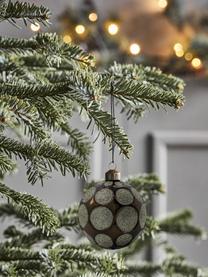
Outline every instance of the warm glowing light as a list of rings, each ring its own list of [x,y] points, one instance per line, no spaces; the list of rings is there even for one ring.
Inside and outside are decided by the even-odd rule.
[[[80,35],[82,35],[85,31],[85,26],[80,24],[81,25],[77,25],[75,28],[76,33]]]
[[[193,59],[193,54],[189,52],[188,51],[185,55],[185,60],[190,61]]]
[[[174,51],[176,52],[184,49],[183,48],[183,47],[181,43],[175,43],[173,47]]]
[[[166,0],[158,0],[158,5],[161,9],[165,9],[167,6],[168,5],[168,1]]]
[[[34,32],[38,32],[40,29],[40,24],[36,22],[34,24],[33,22],[30,26],[31,30]]]
[[[175,55],[178,57],[182,57],[184,55],[184,51],[183,46],[181,43],[175,43],[173,47],[174,51],[175,51]]]
[[[91,12],[88,17],[91,22],[93,22],[97,21],[98,17],[98,16],[95,12]]]
[[[198,58],[193,58],[193,60],[191,62],[192,67],[196,69],[200,69],[202,67],[202,63],[200,59]]]
[[[119,28],[118,24],[114,23],[110,23],[107,28],[109,34],[112,35],[116,35],[118,33],[119,29]]]
[[[132,43],[129,48],[130,53],[133,55],[138,55],[140,53],[141,49],[139,45],[140,44],[134,43]]]
[[[63,41],[66,43],[71,43],[72,41],[72,40],[71,36],[67,34],[68,35],[64,35],[63,37]]]
[[[178,58],[179,57],[183,57],[184,53],[184,50],[182,49],[178,50],[175,52],[175,54]]]

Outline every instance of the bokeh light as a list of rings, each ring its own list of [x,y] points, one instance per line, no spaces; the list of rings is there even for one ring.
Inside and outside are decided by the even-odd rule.
[[[158,5],[161,9],[165,9],[167,6],[168,5],[168,1],[166,0],[158,0]]]
[[[183,45],[180,43],[178,42],[174,44],[173,48],[175,52],[175,55],[178,57],[182,57],[183,56],[185,52],[184,53]]]
[[[40,29],[40,24],[36,22],[34,24],[33,22],[30,26],[31,30],[34,32],[38,32]]]
[[[72,39],[70,35],[68,34],[67,34],[63,36],[63,41],[66,43],[71,43],[72,41]]]
[[[93,12],[91,12],[88,17],[91,22],[96,22],[97,21],[98,17],[97,13]]]
[[[187,52],[185,55],[185,60],[187,61],[191,61],[193,58],[193,54],[191,52]]]
[[[84,34],[85,30],[86,30],[84,25],[79,24],[79,26],[78,24],[75,28],[76,33],[80,35]]]
[[[140,45],[136,43],[132,43],[129,48],[130,53],[133,55],[138,55],[140,53],[141,49]]]
[[[196,69],[200,69],[202,66],[202,61],[198,58],[193,58],[193,60],[191,62],[192,67]]]
[[[116,35],[118,33],[119,29],[119,28],[118,24],[114,23],[110,23],[107,28],[109,34],[112,35]]]

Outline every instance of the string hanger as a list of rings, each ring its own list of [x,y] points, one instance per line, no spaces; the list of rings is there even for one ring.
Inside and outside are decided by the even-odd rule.
[[[115,123],[115,106],[114,97],[112,93],[111,96],[111,101],[110,99],[111,105],[111,120],[112,136],[112,141],[111,156],[111,164],[114,165],[115,163],[115,144],[114,139]]]

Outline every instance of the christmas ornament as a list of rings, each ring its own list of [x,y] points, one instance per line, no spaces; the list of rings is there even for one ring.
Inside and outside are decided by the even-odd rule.
[[[124,247],[128,245],[141,233],[145,226],[146,214],[146,208],[139,194],[136,189],[121,181],[120,180],[120,173],[115,169],[111,169],[105,173],[105,181],[102,182],[88,189],[80,203],[78,214],[79,222],[81,228],[89,240],[94,243],[103,248],[110,249],[116,249]],[[115,123],[115,119],[114,100],[112,95],[111,98],[112,133]],[[114,164],[114,158],[115,144],[112,140],[112,164]]]
[[[116,249],[124,247],[130,244],[142,231],[144,229],[146,216],[146,209],[138,192],[130,186],[120,181],[120,175],[118,171],[114,170],[109,170],[106,174],[106,179],[95,187],[92,187],[86,191],[84,197],[81,201],[79,208],[79,223],[87,238],[92,242],[97,244],[98,246],[109,249]]]

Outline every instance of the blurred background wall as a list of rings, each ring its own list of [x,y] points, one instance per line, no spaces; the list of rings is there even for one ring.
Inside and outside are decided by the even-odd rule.
[[[166,199],[166,210],[162,210],[162,214],[182,208],[191,208],[195,215],[195,222],[208,228],[208,206],[207,202],[208,188],[208,125],[207,121],[208,115],[208,81],[204,75],[198,75],[184,76],[187,85],[185,91],[186,103],[182,110],[176,112],[171,110],[163,111],[153,111],[146,113],[136,126],[132,121],[126,122],[121,114],[119,119],[128,134],[131,141],[135,147],[134,152],[130,160],[124,160],[118,156],[118,166],[124,176],[141,172],[154,171],[158,172],[165,183],[167,192]],[[38,196],[44,200],[50,205],[57,208],[63,208],[80,199],[82,192],[83,180],[74,179],[69,175],[65,177],[55,174],[45,182],[44,188],[39,183],[32,187],[27,184],[24,170],[20,165],[20,170],[15,176],[9,177],[8,184],[21,191],[26,191]],[[142,30],[133,29],[131,36],[135,38],[139,33],[141,35],[148,30],[151,32],[151,39],[157,29],[148,26],[148,21],[141,21],[140,15],[147,11],[149,15],[155,10],[156,1],[126,0],[103,1],[95,0],[94,2],[100,14],[104,17],[113,12],[120,14],[121,18],[135,26],[139,22],[144,25]],[[207,266],[208,246],[207,242],[199,244],[197,241],[180,239],[172,238],[177,248],[195,262]],[[95,144],[91,160],[92,170],[91,178],[99,179],[103,177],[108,165],[109,155],[107,148],[102,146],[102,137]],[[41,0],[33,2],[45,5],[51,9],[53,14],[49,30],[56,30],[60,31],[62,27],[58,18],[69,4],[68,0]],[[19,30],[6,23],[1,23],[0,28],[0,34],[5,36],[26,37],[33,35],[30,26]],[[201,11],[208,4],[206,0],[183,0],[181,7],[183,13],[193,10]],[[84,128],[86,124],[81,122],[79,118],[73,118],[74,126]],[[70,1],[70,5],[79,7],[82,1]],[[174,30],[170,35],[169,40],[175,39],[176,34]],[[60,137],[56,139],[64,146],[63,138]],[[157,48],[161,51],[158,43]],[[126,29],[130,28],[128,23]],[[43,28],[44,32],[48,28]]]

